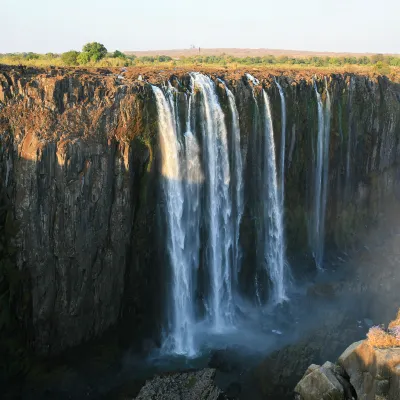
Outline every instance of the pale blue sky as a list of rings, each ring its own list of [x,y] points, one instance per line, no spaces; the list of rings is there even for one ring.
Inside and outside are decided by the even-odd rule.
[[[73,49],[80,50],[83,44],[90,41],[100,41],[110,50],[149,50],[187,48],[192,44],[206,48],[224,47],[284,49],[350,52],[387,52],[400,53],[400,0],[335,0],[197,0],[0,0],[1,19],[0,52],[20,52],[24,51],[47,52],[61,52]]]

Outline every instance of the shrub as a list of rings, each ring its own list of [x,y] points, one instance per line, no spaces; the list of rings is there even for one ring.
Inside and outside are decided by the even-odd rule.
[[[78,57],[80,54],[79,52],[72,50],[67,52],[66,52],[61,55],[61,59],[64,64],[70,66],[74,66],[78,65]]]
[[[78,61],[79,65],[84,65],[89,63],[90,61],[90,57],[89,53],[85,52],[83,52],[79,54],[77,58],[77,63]]]

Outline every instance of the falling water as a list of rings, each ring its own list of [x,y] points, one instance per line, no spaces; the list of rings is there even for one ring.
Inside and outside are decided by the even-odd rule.
[[[195,350],[193,340],[193,329],[194,315],[192,297],[191,271],[186,262],[187,258],[185,251],[185,229],[183,217],[184,203],[184,195],[179,158],[179,143],[177,137],[174,108],[172,98],[167,99],[162,90],[157,87],[152,86],[156,98],[162,162],[163,189],[165,198],[167,222],[166,243],[172,271],[172,310],[171,337],[174,351],[179,354],[195,355]],[[169,97],[173,92],[168,92]]]
[[[232,159],[234,170],[234,180],[235,184],[234,193],[235,215],[234,228],[233,264],[233,277],[237,285],[238,280],[240,256],[239,240],[240,236],[240,225],[243,213],[244,206],[243,195],[243,167],[240,143],[240,135],[239,116],[234,96],[225,84],[226,93],[228,97],[230,110],[232,118],[232,151],[233,155]]]
[[[184,159],[185,183],[184,182],[185,198],[184,219],[186,222],[185,251],[187,267],[192,274],[192,284],[196,288],[196,279],[199,266],[200,234],[200,200],[201,186],[204,180],[204,176],[202,170],[200,153],[200,147],[191,127],[192,111],[194,99],[193,95],[189,95],[187,103],[188,107],[186,126],[186,131],[184,135],[184,148],[185,152]],[[196,302],[193,296],[192,303]]]
[[[211,298],[208,303],[207,312],[215,331],[222,331],[227,326],[232,325],[233,315],[231,269],[231,255],[233,243],[233,228],[231,218],[230,181],[227,134],[223,112],[219,103],[214,84],[210,78],[199,73],[192,73],[191,76],[195,85],[201,93],[201,103],[204,114],[202,130],[204,151],[203,162],[205,166],[206,212],[208,242],[206,248],[206,255],[210,274],[211,288]]]
[[[284,200],[284,183],[285,171],[285,157],[286,135],[286,105],[285,96],[283,90],[281,86],[277,80],[275,80],[277,86],[280,94],[281,104],[281,141],[280,164],[280,201],[283,208]]]
[[[355,82],[354,77],[351,77],[350,80],[348,96],[348,106],[347,110],[348,116],[348,130],[347,141],[346,164],[346,176],[345,189],[346,199],[349,200],[350,192],[350,188],[351,168],[352,164],[351,162],[352,146],[353,134],[352,130],[353,116],[352,108],[353,94],[354,86]]]
[[[326,103],[324,108],[322,100],[315,83],[314,84],[318,105],[318,128],[317,151],[315,177],[314,204],[314,222],[312,238],[312,246],[314,258],[318,269],[322,269],[324,253],[325,216],[327,196],[327,186],[329,166],[330,121],[330,113],[331,105],[329,92],[326,87]]]
[[[285,268],[285,258],[284,254],[285,250],[283,231],[283,227],[282,204],[279,197],[277,181],[276,159],[272,119],[271,115],[270,102],[267,93],[263,89],[263,96],[265,105],[264,114],[264,127],[265,131],[264,152],[264,179],[263,186],[264,224],[267,228],[267,234],[264,240],[264,253],[269,275],[272,282],[272,297],[275,303],[279,303],[286,299]]]

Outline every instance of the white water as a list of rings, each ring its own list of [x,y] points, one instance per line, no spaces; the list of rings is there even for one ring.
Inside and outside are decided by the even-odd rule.
[[[234,310],[232,298],[231,259],[234,239],[233,228],[231,217],[232,212],[230,194],[230,174],[227,139],[227,132],[224,115],[218,100],[214,84],[210,78],[199,73],[191,73],[194,85],[201,93],[201,104],[204,114],[202,123],[203,145],[204,153],[203,162],[205,166],[206,212],[205,218],[207,229],[207,241],[206,250],[210,281],[211,291],[207,305],[208,316],[215,331],[220,332],[232,325]]]
[[[280,200],[283,210],[284,200],[284,193],[285,179],[284,181],[285,173],[285,157],[286,135],[286,105],[285,96],[283,90],[281,86],[277,80],[275,80],[277,86],[280,94],[281,104],[281,140],[280,163]]]
[[[231,140],[233,157],[232,157],[234,172],[234,178],[235,186],[233,194],[234,194],[235,213],[234,228],[233,262],[232,268],[233,270],[233,278],[237,287],[238,280],[240,257],[240,247],[239,243],[240,235],[240,224],[242,219],[244,206],[243,189],[244,188],[243,181],[243,165],[241,152],[240,137],[239,114],[236,105],[234,96],[225,84],[226,93],[228,97],[230,110],[232,118],[232,136]]]
[[[177,136],[173,98],[167,99],[162,90],[157,87],[152,86],[156,98],[162,162],[163,189],[166,207],[167,226],[166,239],[168,253],[172,271],[171,300],[171,309],[170,337],[174,351],[179,354],[186,354],[192,357],[196,352],[193,341],[194,315],[192,296],[192,275],[185,251],[185,239],[186,235],[183,216],[184,206],[184,189],[182,184],[181,169],[179,159],[179,144]]]
[[[317,97],[318,107],[318,127],[317,148],[315,177],[314,192],[313,231],[311,237],[312,242],[311,244],[315,261],[318,269],[323,269],[324,248],[325,230],[325,220],[328,182],[329,160],[330,128],[330,113],[331,105],[329,92],[326,87],[326,103],[324,107],[321,97],[314,83],[315,92]]]
[[[263,89],[264,109],[264,131],[265,135],[264,148],[264,180],[263,184],[264,226],[267,227],[264,248],[265,261],[272,284],[272,298],[275,303],[280,303],[286,299],[286,282],[285,259],[284,254],[285,250],[283,230],[283,225],[282,204],[280,200],[278,190],[276,160],[274,138],[273,128],[269,97]]]
[[[249,81],[250,80],[253,84],[253,85],[257,85],[259,84],[259,80],[250,74],[248,73],[245,74],[245,75]]]

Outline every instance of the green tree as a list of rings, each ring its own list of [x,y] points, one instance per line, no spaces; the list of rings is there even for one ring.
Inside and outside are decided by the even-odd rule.
[[[107,51],[106,47],[102,44],[97,42],[90,42],[92,43],[88,43],[83,46],[82,53],[87,53],[88,57],[89,57],[90,61],[96,62],[100,60],[106,56],[107,55]]]
[[[125,59],[127,58],[125,54],[118,50],[115,50],[112,56],[114,58],[118,58]]]
[[[72,50],[61,54],[61,59],[64,64],[70,66],[74,66],[78,65],[78,57],[80,54],[79,52]]]

